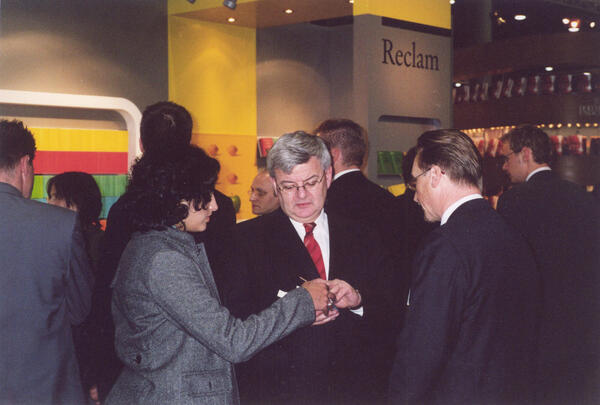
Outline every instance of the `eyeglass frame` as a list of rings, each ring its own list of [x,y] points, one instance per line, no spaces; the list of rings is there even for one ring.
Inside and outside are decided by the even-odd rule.
[[[509,153],[501,156],[503,164],[507,162],[508,162],[509,157],[514,154],[519,153],[521,152],[510,151],[512,152]]]
[[[318,184],[322,183],[322,182],[325,177],[326,173],[324,170],[322,175],[319,179],[312,182],[303,181],[303,185],[297,185],[293,182],[290,186],[286,185],[282,186],[282,185],[276,183],[276,190],[284,194],[292,195],[294,188],[295,192],[299,192],[302,188],[306,193]],[[314,175],[310,177],[317,176]]]

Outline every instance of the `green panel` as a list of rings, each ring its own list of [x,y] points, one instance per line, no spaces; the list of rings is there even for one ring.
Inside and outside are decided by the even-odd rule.
[[[102,196],[107,197],[117,197],[123,194],[125,191],[127,183],[127,175],[94,175],[94,177],[99,186]]]
[[[34,182],[31,197],[33,199],[41,199],[45,197],[44,192],[44,181],[43,176],[35,175],[34,178]]]

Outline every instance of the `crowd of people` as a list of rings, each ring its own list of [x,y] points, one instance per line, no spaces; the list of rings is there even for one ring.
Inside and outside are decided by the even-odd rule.
[[[132,165],[127,190],[110,209],[104,233],[100,228],[101,195],[92,175],[68,171],[47,181],[48,205],[30,200],[34,173],[35,139],[22,122],[0,120],[0,283],[4,302],[0,309],[0,404],[135,404],[596,404],[600,396],[600,202],[578,185],[559,179],[550,168],[552,148],[547,134],[535,126],[518,127],[502,137],[503,168],[515,184],[499,198],[497,211],[482,196],[482,159],[471,138],[456,129],[425,131],[402,161],[406,192],[397,198],[361,173],[368,154],[367,132],[349,119],[327,119],[310,132],[298,131],[282,135],[267,155],[266,168],[258,172],[249,192],[254,218],[237,224],[231,199],[214,189],[220,168],[219,162],[191,143],[192,118],[183,106],[161,101],[144,109],[140,142],[143,153]]]

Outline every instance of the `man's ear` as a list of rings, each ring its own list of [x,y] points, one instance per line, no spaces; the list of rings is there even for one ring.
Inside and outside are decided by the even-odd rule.
[[[274,177],[269,176],[273,190],[274,195],[277,196],[278,196],[278,193],[276,181]]]
[[[330,186],[332,181],[332,167],[330,166],[325,172],[325,176],[327,184],[327,190]]]
[[[337,148],[331,148],[330,152],[332,157],[332,158],[334,165],[335,163],[340,161],[342,157],[342,153],[340,149],[336,147]]]
[[[532,162],[534,161],[533,156],[533,151],[528,147],[523,147],[520,153],[521,155],[522,160],[527,163]]]
[[[445,175],[445,171],[442,170],[439,166],[435,165],[433,165],[430,170],[431,174],[429,175],[430,179],[431,185],[434,188],[438,187],[441,182],[444,175]]]

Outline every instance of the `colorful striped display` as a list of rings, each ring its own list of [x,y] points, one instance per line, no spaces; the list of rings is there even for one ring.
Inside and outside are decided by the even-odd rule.
[[[128,136],[127,131],[110,130],[96,130],[45,128],[30,128],[36,140],[37,151],[34,163],[35,177],[32,198],[41,201],[47,201],[46,185],[49,179],[55,175],[68,171],[80,171],[92,174],[99,186],[102,195],[103,209],[100,217],[105,219],[112,205],[125,190],[127,182],[128,162],[127,150],[128,146]]]

